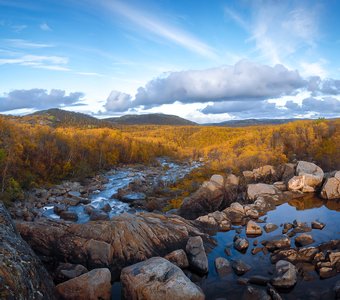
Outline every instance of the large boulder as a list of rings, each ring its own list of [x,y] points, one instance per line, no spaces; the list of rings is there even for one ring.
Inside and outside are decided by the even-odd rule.
[[[208,261],[206,253],[204,247],[202,238],[199,236],[195,237],[193,237],[189,238],[189,239],[186,246],[186,251],[188,256],[189,264],[190,268],[197,272],[197,273],[204,274],[208,273]]]
[[[188,197],[184,199],[183,203],[179,211],[180,215],[188,219],[195,219],[199,217],[225,208],[233,202],[237,200],[239,182],[239,178],[232,174],[230,174],[225,178],[220,175],[213,175],[209,181],[204,182],[200,188],[194,193]]]
[[[322,188],[321,193],[321,197],[325,199],[340,199],[340,171],[337,171],[334,176],[335,177],[327,178]]]
[[[123,294],[125,299],[136,300],[171,300],[175,299],[182,300],[203,300],[205,297],[201,289],[188,279],[181,269],[168,261],[160,257],[154,257],[147,260],[130,266],[123,269],[121,275],[121,281],[123,289]]]
[[[267,184],[262,183],[259,183],[255,184],[249,184],[247,190],[247,196],[249,200],[255,201],[259,196],[268,195],[275,195],[279,193],[279,191],[275,186]]]
[[[54,299],[54,284],[51,278],[38,258],[29,246],[20,236],[17,232],[8,212],[0,201],[0,299]]]
[[[62,299],[69,300],[95,300],[100,299],[105,300],[109,300],[111,296],[111,275],[110,271],[106,268],[99,269],[94,269],[89,272],[69,280],[60,284],[56,286],[56,290],[58,294]]]
[[[178,216],[172,215],[167,216],[153,213],[138,213],[133,215],[126,213],[119,216],[114,217],[109,221],[91,222],[83,224],[72,224],[59,221],[55,221],[43,219],[35,222],[21,222],[17,223],[17,227],[22,236],[32,247],[39,254],[51,257],[58,261],[80,264],[92,268],[94,267],[99,268],[107,267],[111,270],[112,274],[118,276],[121,269],[126,266],[146,259],[155,256],[163,256],[174,250],[184,248],[190,236],[203,236],[204,234],[195,227],[192,222],[184,219]]]
[[[299,161],[296,168],[296,175],[288,181],[288,189],[294,191],[299,190],[303,192],[313,192],[317,190],[323,181],[324,173],[322,169],[313,163],[308,162],[304,161]]]

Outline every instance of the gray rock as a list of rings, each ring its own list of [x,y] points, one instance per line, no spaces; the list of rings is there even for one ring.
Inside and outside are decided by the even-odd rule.
[[[68,211],[64,211],[60,213],[60,217],[65,220],[70,221],[74,221],[75,223],[78,219],[78,215],[74,212]]]
[[[234,260],[232,263],[232,267],[235,273],[240,276],[251,270],[251,266],[250,266],[241,260]]]
[[[186,247],[186,252],[188,256],[189,264],[190,268],[197,272],[201,274],[205,274],[208,273],[208,261],[203,244],[203,239],[199,236],[195,236],[197,237],[190,237],[188,240]]]
[[[221,277],[226,275],[230,273],[232,269],[231,266],[230,262],[226,259],[222,257],[219,257],[215,259],[215,267],[217,272]]]
[[[290,288],[294,286],[296,284],[297,280],[297,270],[295,266],[291,263],[282,259],[275,264],[276,271],[272,280],[272,285],[277,288]]]
[[[245,252],[249,246],[249,243],[247,239],[243,238],[237,237],[234,242],[234,248],[241,252]]]
[[[260,183],[256,183],[258,184],[249,184],[247,190],[247,196],[249,200],[255,201],[259,196],[268,195],[275,195],[278,193],[278,189],[271,185]]]
[[[244,293],[242,297],[242,300],[271,300],[271,297],[267,294],[266,290],[261,289],[253,287],[254,286],[247,286]]]
[[[121,279],[123,290],[123,294],[126,299],[136,300],[141,299],[160,300],[171,300],[175,299],[182,300],[204,300],[205,297],[201,289],[188,279],[181,269],[163,258],[158,257],[154,257],[147,260],[130,266],[123,269],[121,275]]]
[[[328,178],[326,180],[322,188],[321,193],[321,197],[325,199],[329,199],[331,200],[336,199],[340,199],[340,171],[337,171],[334,175],[334,177]]]

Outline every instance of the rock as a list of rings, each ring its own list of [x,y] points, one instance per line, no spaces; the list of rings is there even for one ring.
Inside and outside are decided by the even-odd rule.
[[[216,211],[217,212],[209,213],[208,215],[200,216],[195,220],[206,226],[218,229],[224,231],[230,230],[231,228],[231,223],[224,212]]]
[[[81,197],[81,193],[78,191],[69,191],[68,194],[70,197],[74,197],[77,198]]]
[[[124,298],[133,300],[144,299],[156,300],[160,299],[165,300],[171,300],[175,299],[182,300],[203,300],[205,297],[201,289],[188,279],[180,268],[171,263],[167,260],[159,257],[154,257],[147,260],[130,266],[123,269],[121,275],[121,280]]]
[[[231,266],[230,262],[226,259],[222,257],[219,257],[215,259],[215,266],[216,270],[219,275],[220,276],[224,276],[230,273],[231,271]]]
[[[251,270],[251,266],[250,266],[242,261],[243,260],[234,260],[232,263],[232,267],[235,273],[240,276]]]
[[[265,233],[269,233],[276,230],[278,227],[276,224],[268,223],[264,225],[264,230],[267,232]]]
[[[111,297],[111,276],[110,271],[106,268],[99,269],[94,269],[89,272],[79,276],[57,285],[56,288],[57,293],[64,299],[71,300],[98,300],[96,299],[109,300]]]
[[[235,241],[234,242],[234,248],[241,252],[245,252],[249,246],[249,244],[248,240],[243,238],[237,237]]]
[[[92,212],[93,211],[97,209],[93,206],[91,205],[88,205],[84,206],[84,208],[85,214],[86,212],[89,216]]]
[[[60,221],[41,219],[34,222],[17,222],[17,228],[21,235],[31,246],[37,252],[53,258],[57,261],[66,261],[79,264],[88,265],[95,265],[98,267],[108,267],[111,271],[113,276],[117,275],[123,267],[159,255],[165,255],[174,250],[184,248],[190,236],[206,236],[194,226],[193,223],[178,216],[172,215],[167,216],[153,213],[141,213],[131,214],[125,213],[114,217],[110,221],[92,222],[83,224],[67,223]],[[99,261],[95,252],[91,251],[88,243],[90,240],[97,241],[99,245],[103,245],[103,248],[108,249],[104,243],[111,245],[112,249],[111,263],[108,265],[104,262],[99,266]]]
[[[315,247],[307,247],[309,248],[293,249],[287,249],[275,251],[271,256],[271,263],[275,263],[280,260],[286,260],[294,264],[301,262],[311,263],[314,259],[319,250]]]
[[[178,249],[180,250],[176,250],[166,255],[164,258],[168,260],[175,265],[181,268],[181,269],[188,268],[189,266],[189,264],[187,256],[184,250],[182,249]]]
[[[61,262],[55,272],[56,273],[55,277],[55,281],[58,282],[63,282],[81,275],[88,272],[88,269],[82,265],[78,264],[62,263]]]
[[[281,181],[277,181],[279,182],[274,182],[273,185],[274,187],[281,191],[285,191],[287,190],[287,186],[285,182]]]
[[[313,221],[311,222],[311,226],[313,229],[317,229],[322,230],[325,226],[325,224],[321,222],[317,221]]]
[[[102,211],[106,212],[107,213],[111,211],[112,209],[109,203],[107,203],[102,207]]]
[[[337,271],[334,269],[330,267],[323,267],[319,269],[319,272],[320,278],[325,279],[336,276],[337,275]]]
[[[297,270],[295,266],[291,263],[282,259],[275,264],[276,271],[272,280],[272,285],[277,288],[290,288],[294,286],[296,284],[297,280]]]
[[[286,163],[284,166],[283,174],[282,175],[281,180],[287,184],[289,180],[293,177],[294,177],[295,173],[295,165],[291,163]]]
[[[225,213],[227,217],[233,224],[237,224],[242,223],[243,219],[246,217],[244,209],[242,205],[237,202],[232,202],[234,203],[231,203],[230,207],[227,208],[222,212]]]
[[[337,171],[334,176],[335,177],[327,178],[322,188],[321,192],[321,196],[322,198],[331,200],[336,199],[340,199],[340,171]]]
[[[336,269],[338,273],[339,271],[340,273],[340,252],[330,252],[329,255],[329,259],[332,267]]]
[[[36,255],[28,245],[21,237],[16,230],[13,222],[8,212],[1,201],[0,204],[0,299],[55,299],[54,292],[54,283],[41,262]]]
[[[74,221],[75,223],[78,219],[78,217],[77,213],[69,211],[64,211],[60,213],[60,217],[65,220],[70,221]]]
[[[108,220],[110,219],[108,214],[106,212],[98,210],[96,210],[96,209],[92,211],[90,215],[90,221],[95,221]]]
[[[272,239],[262,241],[262,243],[269,251],[273,251],[279,249],[290,248],[291,242],[290,244],[290,239],[285,235],[281,235],[283,236],[277,236],[270,238]]]
[[[249,235],[261,235],[262,233],[262,229],[258,224],[251,220],[249,221],[248,222],[246,228],[246,234]]]
[[[146,195],[143,193],[135,192],[137,193],[130,193],[126,194],[121,197],[119,197],[119,200],[123,201],[128,203],[140,200],[144,200],[146,199]]]
[[[58,215],[59,215],[67,210],[67,209],[66,205],[60,204],[58,204],[54,206],[53,209],[54,213]]]
[[[282,300],[282,298],[279,294],[269,282],[267,285],[267,291],[270,296],[271,296],[272,300]]]
[[[294,225],[290,223],[284,223],[282,233],[285,234],[291,229],[295,226]]]
[[[210,182],[213,182],[221,186],[224,186],[225,182],[225,180],[223,176],[221,175],[215,175],[217,174],[211,176],[213,177],[210,178]]]
[[[271,297],[269,296],[265,290],[256,288],[252,286],[247,286],[244,293],[243,292],[242,300],[271,300]]]
[[[269,283],[271,278],[267,277],[260,275],[254,275],[249,278],[249,283],[253,284],[266,286],[268,282]]]
[[[186,252],[188,256],[188,259],[190,268],[200,274],[204,274],[208,273],[208,261],[203,244],[203,239],[199,236],[195,236],[197,237],[190,237],[188,240],[186,247]]]
[[[323,180],[324,174],[323,170],[319,167],[313,163],[303,161],[299,161],[296,168],[296,176],[290,179],[288,183],[288,189],[293,191],[300,190],[303,192],[314,192],[321,184]]]
[[[63,201],[64,204],[68,206],[76,206],[80,203],[80,199],[78,198],[65,198]]]
[[[260,183],[256,183],[258,184],[249,184],[247,190],[247,196],[249,200],[255,201],[259,196],[266,195],[276,195],[278,192],[278,190],[272,185]]]
[[[313,243],[314,241],[311,235],[303,233],[304,234],[302,234],[295,238],[295,242],[296,246],[300,247],[308,245]]]
[[[254,256],[255,255],[263,251],[263,248],[261,247],[256,247],[252,249],[251,252]]]
[[[228,185],[238,186],[239,185],[239,181],[240,181],[239,177],[238,177],[233,174],[229,174],[226,178],[225,180],[225,184]]]

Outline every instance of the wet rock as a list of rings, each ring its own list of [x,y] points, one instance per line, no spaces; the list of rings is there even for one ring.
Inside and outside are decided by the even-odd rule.
[[[253,284],[266,286],[268,282],[269,283],[270,282],[270,278],[265,276],[259,275],[254,275],[249,278],[249,283]]]
[[[78,198],[65,198],[63,201],[64,204],[68,206],[76,206],[80,203],[80,199]]]
[[[53,209],[54,213],[58,215],[59,215],[65,211],[67,210],[67,206],[62,204],[58,204],[54,206]]]
[[[78,191],[69,191],[68,194],[70,197],[78,198],[81,197],[81,193]]]
[[[303,233],[304,234],[302,234],[295,238],[295,242],[296,246],[300,247],[308,245],[313,243],[314,241],[313,237],[311,235]]]
[[[106,212],[98,210],[97,211],[96,209],[92,211],[90,215],[90,221],[94,221],[109,220],[109,216]]]
[[[312,221],[311,226],[313,229],[317,229],[322,230],[325,226],[325,224],[321,222],[317,221]]]
[[[291,242],[290,244],[290,239],[285,235],[281,235],[283,236],[277,236],[270,238],[272,239],[262,241],[262,243],[269,251],[273,251],[279,249],[290,248]]]
[[[74,221],[75,223],[78,219],[78,215],[74,212],[68,211],[64,211],[60,213],[60,217],[65,220],[70,221]]]
[[[82,265],[78,264],[62,263],[61,262],[55,272],[55,281],[58,282],[63,282],[68,280],[79,276],[88,272],[88,269]]]
[[[136,300],[141,299],[155,299],[171,300],[175,299],[182,300],[202,300],[206,298],[200,288],[198,287],[186,277],[182,270],[167,260],[159,257],[154,257],[144,261],[127,267],[122,270],[121,279],[123,290],[123,294],[126,299]]]
[[[242,300],[271,300],[271,297],[267,294],[266,290],[256,288],[252,286],[247,286],[244,293],[242,297]]]
[[[255,255],[263,251],[263,248],[261,247],[256,247],[252,249],[251,252],[254,256]]]
[[[295,266],[291,263],[282,259],[275,264],[276,271],[272,280],[272,285],[277,288],[290,288],[294,286],[296,284],[297,280],[297,270]]]
[[[31,246],[37,252],[53,258],[57,261],[65,261],[86,265],[99,263],[95,255],[89,255],[89,250],[86,243],[91,240],[108,244],[112,246],[112,261],[110,265],[103,264],[99,267],[107,267],[111,270],[112,275],[116,275],[125,266],[144,260],[153,256],[161,255],[165,255],[174,250],[185,247],[187,241],[190,236],[206,236],[194,226],[193,223],[178,216],[172,215],[168,216],[152,213],[143,213],[131,214],[125,213],[121,215],[113,217],[110,221],[92,222],[82,224],[68,223],[43,219],[33,222],[17,222],[17,228],[21,235]],[[93,262],[91,257],[96,258]]]
[[[288,190],[300,190],[303,192],[313,192],[321,185],[324,175],[324,173],[322,169],[313,163],[303,161],[299,161],[296,168],[296,176],[289,180],[288,185]]]
[[[16,231],[15,226],[8,212],[1,201],[0,204],[0,299],[55,299],[54,292],[54,283],[42,264],[36,255],[32,250]]]
[[[121,197],[119,197],[119,200],[123,201],[128,203],[140,200],[144,200],[146,199],[146,195],[144,193],[140,193],[136,192],[137,193],[130,193],[126,194]]]
[[[269,282],[267,285],[267,291],[270,296],[271,296],[272,300],[282,300],[282,298],[279,294]]]
[[[274,231],[279,227],[275,224],[271,223],[268,223],[264,225],[264,230],[267,232],[265,233],[269,233]]]
[[[271,185],[260,183],[256,184],[249,184],[247,190],[247,196],[249,200],[255,201],[259,196],[266,195],[274,195],[278,193],[278,190],[272,185]]]
[[[180,250],[176,250],[166,255],[164,258],[168,260],[175,265],[181,268],[181,269],[188,268],[189,266],[189,264],[187,256],[184,250],[182,249],[178,249]]]
[[[97,209],[93,206],[91,205],[88,205],[84,206],[84,208],[85,214],[86,212],[89,216],[92,212],[93,211]]]
[[[250,266],[241,260],[234,260],[232,263],[232,267],[235,273],[240,276],[251,270],[251,266]]]
[[[241,252],[246,252],[247,248],[249,247],[249,243],[247,239],[243,238],[237,237],[234,242],[234,248]]]
[[[112,209],[109,203],[107,203],[102,207],[102,211],[106,212],[107,213],[111,211]]]
[[[208,271],[208,261],[203,244],[203,239],[199,236],[195,236],[197,237],[190,237],[188,240],[186,247],[186,252],[188,256],[189,265],[191,269],[192,269],[198,273],[202,274],[206,274]]]
[[[248,222],[246,228],[246,234],[249,235],[261,235],[262,233],[262,229],[258,224],[251,220],[249,221]]]
[[[109,270],[105,268],[95,269],[89,272],[79,276],[57,285],[56,290],[62,299],[77,300],[95,300],[99,299],[108,300],[111,298],[111,275]]]
[[[334,177],[328,178],[326,180],[322,188],[321,193],[321,197],[325,199],[329,199],[331,200],[336,199],[340,199],[340,171],[337,171],[334,175]]]
[[[219,275],[220,276],[224,276],[230,273],[231,271],[231,266],[230,262],[226,259],[222,257],[219,257],[215,259],[215,266],[216,270]]]

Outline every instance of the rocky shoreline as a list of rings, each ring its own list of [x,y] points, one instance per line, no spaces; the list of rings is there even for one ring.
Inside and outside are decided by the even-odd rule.
[[[336,229],[333,238],[314,246],[313,231],[323,231],[327,223],[315,219],[308,223],[298,220],[290,220],[289,215],[283,224],[266,223],[266,215],[284,203],[316,193],[331,202],[337,202],[340,197],[340,172],[324,173],[322,169],[312,163],[300,161],[296,164],[287,164],[278,167],[266,166],[244,173],[239,177],[232,174],[214,175],[195,192],[184,200],[181,208],[166,214],[142,212],[131,214],[127,213],[82,224],[61,220],[52,220],[42,216],[39,209],[58,199],[54,190],[40,192],[42,201],[26,201],[33,204],[28,214],[18,204],[10,211],[15,221],[16,232],[4,207],[0,209],[1,238],[6,242],[14,238],[22,241],[25,251],[29,251],[39,270],[46,268],[53,279],[35,274],[25,280],[42,281],[29,291],[23,286],[16,290],[12,280],[6,273],[5,254],[1,253],[0,280],[4,283],[0,291],[0,296],[7,299],[14,294],[22,298],[42,299],[53,299],[57,297],[64,299],[110,299],[111,282],[120,278],[124,299],[207,299],[202,288],[193,282],[195,276],[201,277],[210,272],[211,268],[208,258],[209,251],[217,245],[212,236],[217,232],[235,232],[232,243],[225,248],[225,256],[215,257],[214,268],[221,278],[233,273],[238,277],[237,282],[243,289],[244,299],[283,299],[282,294],[294,288],[300,278],[305,281],[314,272],[322,279],[336,277],[340,271],[340,240],[336,238]],[[251,248],[251,256],[263,255],[269,257],[274,267],[272,274],[246,276],[252,267],[245,260],[233,258],[232,252],[246,253]],[[91,192],[102,189],[106,180],[96,179],[86,187],[81,185],[60,186],[64,199],[70,203],[85,201]],[[145,186],[145,181],[141,180],[140,185],[134,183],[118,193],[121,198],[132,192],[149,194],[137,186]],[[331,290],[334,299],[340,298],[340,281]],[[17,262],[13,267],[25,271],[29,266],[22,262]],[[44,286],[49,286],[51,291],[56,283],[55,293],[48,292]],[[258,243],[253,237],[264,237]],[[130,199],[132,203],[142,199]],[[11,265],[15,257],[9,257]],[[19,279],[26,273],[18,273]],[[63,203],[56,203],[54,209],[59,206]],[[280,234],[270,234],[281,230]],[[32,213],[38,208],[37,214]],[[231,298],[225,294],[225,299]],[[76,288],[77,296],[73,293]]]

